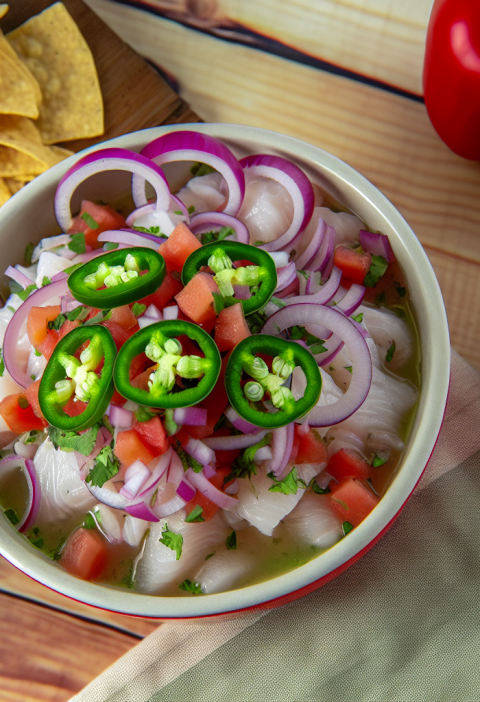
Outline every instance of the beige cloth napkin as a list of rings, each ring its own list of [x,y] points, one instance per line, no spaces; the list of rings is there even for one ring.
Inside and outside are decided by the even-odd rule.
[[[74,697],[71,702],[407,702],[474,701],[480,698],[480,375],[452,350],[451,385],[444,424],[434,452],[420,485],[391,529],[371,551],[338,578],[300,600],[267,613],[252,614],[227,621],[166,622]]]

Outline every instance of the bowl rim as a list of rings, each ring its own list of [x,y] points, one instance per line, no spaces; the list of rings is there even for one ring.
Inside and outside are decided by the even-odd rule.
[[[141,594],[80,580],[70,575],[41,553],[32,549],[17,532],[6,524],[0,526],[0,553],[17,568],[49,588],[71,598],[98,608],[129,615],[165,619],[178,619],[214,616],[267,605],[273,600],[284,598],[311,585],[336,570],[344,567],[383,533],[407,501],[424,471],[435,445],[442,424],[448,391],[450,367],[450,346],[447,320],[442,295],[432,267],[420,242],[401,214],[380,190],[350,165],[322,149],[290,136],[264,129],[233,124],[193,123],[149,128],[111,139],[75,154],[46,171],[13,196],[0,210],[0,233],[3,224],[14,218],[18,207],[27,206],[31,195],[40,194],[45,187],[59,181],[63,174],[80,158],[88,153],[112,146],[140,150],[145,144],[163,134],[174,131],[197,131],[214,136],[231,145],[258,144],[264,150],[310,165],[313,172],[320,167],[326,179],[344,188],[371,212],[368,221],[370,227],[372,218],[386,221],[394,239],[393,247],[400,263],[408,261],[408,271],[404,268],[410,288],[415,290],[415,313],[417,324],[422,323],[422,385],[419,405],[406,452],[399,472],[378,505],[348,537],[302,566],[270,580],[236,590],[202,597],[167,597]]]

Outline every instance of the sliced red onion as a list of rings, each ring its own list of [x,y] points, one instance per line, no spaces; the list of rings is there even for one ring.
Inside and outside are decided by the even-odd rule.
[[[239,492],[240,488],[240,486],[237,479],[234,482],[229,485],[225,488],[224,492],[229,495],[235,495]]]
[[[150,477],[140,491],[138,496],[143,497],[147,495],[150,496],[167,470],[172,459],[173,450],[170,447],[158,460],[153,469]]]
[[[127,246],[138,246],[148,248],[157,251],[163,239],[132,230],[122,229],[124,230],[109,230],[101,233],[98,237],[98,241],[105,242],[109,242],[123,244]]]
[[[171,305],[169,306],[164,308],[163,311],[163,319],[166,320],[173,320],[178,319],[179,311],[179,309],[177,305]]]
[[[249,285],[234,285],[234,297],[238,300],[246,300],[251,298],[251,293]]]
[[[323,275],[324,280],[328,277],[327,272],[327,267],[333,257],[334,252],[335,232],[334,228],[328,225],[321,244],[317,254],[309,264],[308,269],[314,271],[320,271]]]
[[[31,459],[13,454],[5,458],[0,461],[0,475],[4,475],[17,469],[21,468],[27,483],[28,491],[28,500],[22,517],[17,525],[17,530],[24,534],[34,523],[38,515],[41,498],[40,486],[36,474],[33,462]]]
[[[258,434],[261,429],[257,426],[252,424],[241,418],[231,406],[228,406],[224,413],[233,426],[237,429],[241,431],[245,434]]]
[[[65,280],[68,278],[68,274],[64,271],[61,271],[57,273],[51,278],[52,282],[57,282],[61,280]]]
[[[176,424],[192,426],[206,426],[207,422],[207,410],[196,406],[192,407],[176,408],[173,414],[173,420]]]
[[[19,284],[24,289],[31,285],[32,285],[33,281],[27,276],[16,268],[11,266],[8,266],[5,272],[5,276],[9,277]]]
[[[208,464],[203,467],[203,473],[207,479],[209,479],[215,475],[217,475],[217,471],[210,465]]]
[[[262,248],[268,251],[276,251],[282,249],[289,250],[294,242],[304,230],[311,218],[314,206],[314,194],[312,185],[301,169],[283,157],[259,154],[248,156],[240,161],[241,166],[252,175],[270,178],[282,184],[292,198],[294,209],[292,223],[286,232],[275,240],[261,245]]]
[[[152,475],[147,467],[141,460],[137,459],[127,469],[125,476],[125,482],[119,493],[124,495],[129,499],[135,498],[148,479]]]
[[[254,459],[256,463],[259,463],[263,461],[272,459],[273,458],[273,454],[271,449],[270,446],[264,446],[257,450],[255,455],[255,459]]]
[[[212,167],[222,175],[228,187],[229,197],[223,211],[227,214],[234,216],[240,208],[243,201],[245,190],[245,183],[243,171],[238,161],[229,149],[216,138],[193,131],[175,131],[164,135],[147,144],[140,153],[160,166],[169,163],[177,161],[194,161],[204,163]],[[145,187],[145,176],[135,173],[132,182],[132,188],[134,200],[137,207],[146,204]]]
[[[314,355],[316,362],[317,360],[318,365],[323,367],[327,365],[332,362],[344,345],[344,343],[336,334],[332,334],[332,335],[324,344],[326,351],[318,354]]]
[[[155,504],[153,507],[154,514],[158,516],[161,519],[173,514],[184,507],[187,502],[177,494],[173,498],[166,502],[159,504]]]
[[[182,463],[177,453],[173,451],[170,463],[168,470],[166,479],[167,483],[172,483],[177,486],[178,486],[184,474],[184,471]]]
[[[176,490],[177,494],[187,503],[196,496],[196,488],[191,485],[191,483],[184,476],[181,481]]]
[[[203,466],[212,463],[216,462],[215,452],[201,441],[190,437],[185,447],[185,451]]]
[[[162,313],[161,313],[155,305],[151,304],[146,309],[144,315],[150,318],[154,319],[158,321],[163,319]]]
[[[244,449],[254,445],[260,441],[267,434],[267,430],[262,430],[255,434],[243,434],[227,436],[208,437],[203,440],[206,445],[215,451],[219,450],[226,451],[240,449]]]
[[[278,480],[283,480],[288,471],[288,464],[292,451],[294,435],[294,424],[292,421],[289,425],[273,430],[273,435],[271,447],[272,457],[268,465],[268,472],[273,472]]]
[[[185,474],[190,483],[205,496],[220,507],[227,510],[231,510],[238,504],[238,500],[232,497],[215,487],[205,476],[203,472],[195,473],[190,467]]]
[[[302,303],[315,303],[320,305],[324,305],[332,299],[336,292],[340,284],[342,273],[335,265],[327,282],[322,286],[320,291],[312,295],[296,296],[287,299],[283,298],[286,305],[294,305]]]
[[[276,298],[277,297],[281,299],[285,299],[297,294],[298,294],[299,290],[299,281],[297,276],[295,276],[295,279],[285,288],[276,294]]]
[[[277,270],[277,286],[275,289],[274,294],[285,289],[286,288],[297,280],[297,274],[294,262],[291,262],[285,267]]]
[[[220,231],[223,227],[227,227],[231,228],[235,231],[235,235],[230,235],[225,238],[227,240],[235,240],[242,243],[249,244],[249,233],[245,224],[236,218],[224,212],[203,212],[193,215],[190,222],[190,229],[197,237],[206,232],[214,231],[215,232]]]
[[[84,483],[92,495],[100,502],[115,509],[124,510],[129,505],[130,501],[125,496],[104,487],[100,487],[87,482]]]
[[[6,367],[12,378],[20,385],[25,388],[31,384],[32,380],[20,366],[19,361],[19,356],[17,352],[17,343],[24,324],[32,307],[38,306],[42,306],[54,298],[59,298],[68,293],[68,287],[66,279],[48,285],[35,291],[22,303],[13,316],[7,327],[4,339],[3,350],[3,355]]]
[[[121,427],[124,429],[130,429],[132,425],[133,419],[133,412],[128,410],[123,407],[112,404],[109,411],[109,420],[113,427]]]
[[[305,289],[305,295],[314,295],[322,290],[322,282],[321,284],[322,277],[320,271],[315,271],[317,272],[312,272],[310,276],[306,282]]]
[[[309,269],[310,262],[314,260],[318,253],[324,238],[327,230],[327,226],[325,222],[322,218],[319,218],[317,227],[311,239],[304,252],[296,259],[295,263],[298,270]]]
[[[367,252],[373,255],[381,256],[386,259],[388,263],[393,263],[396,259],[387,235],[361,230],[360,229],[359,236],[360,244],[365,252]]]
[[[101,255],[105,254],[105,251],[102,249],[97,249],[92,251],[80,254],[73,259],[72,264],[85,263]],[[120,248],[124,248],[124,244],[118,247]]]
[[[145,521],[150,522],[156,522],[160,521],[159,517],[156,514],[151,506],[147,502],[143,501],[138,501],[130,504],[125,507],[125,511],[132,516]]]
[[[326,326],[332,330],[345,344],[352,360],[352,377],[349,387],[343,396],[336,402],[325,406],[315,406],[308,415],[309,426],[328,426],[339,423],[355,412],[363,403],[370,388],[372,373],[372,363],[370,353],[366,341],[348,317],[332,308],[321,305],[311,305],[301,304],[289,309],[294,309],[298,324],[312,323]],[[277,314],[277,323],[281,323],[282,316]],[[266,326],[270,323],[268,319]]]
[[[121,148],[108,148],[95,151],[79,159],[67,172],[59,182],[55,196],[55,213],[58,223],[63,231],[67,232],[72,223],[72,218],[70,204],[72,196],[78,185],[92,175],[109,170],[118,170],[129,171],[146,180],[153,186],[157,197],[156,205],[157,209],[168,210],[170,199],[170,193],[166,177],[158,166],[143,155]]]
[[[360,305],[363,300],[366,288],[363,285],[353,284],[350,288],[337,304],[336,307],[344,312],[348,317],[352,315]]]

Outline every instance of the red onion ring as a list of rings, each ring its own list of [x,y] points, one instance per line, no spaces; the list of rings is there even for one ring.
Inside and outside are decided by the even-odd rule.
[[[327,267],[331,260],[334,252],[335,232],[334,228],[330,226],[327,226],[326,231],[317,254],[309,264],[308,269],[314,271],[319,271],[323,274],[322,278],[326,279],[328,276],[327,271]]]
[[[154,514],[160,518],[164,518],[176,512],[184,507],[186,503],[186,501],[178,495],[175,495],[172,499],[164,503],[160,504],[155,504],[153,508]]]
[[[105,242],[110,242],[122,244],[129,246],[138,246],[148,248],[157,251],[163,239],[133,230],[109,230],[101,233],[98,237],[98,241]]]
[[[348,317],[332,308],[321,305],[300,304],[287,310],[285,308],[269,319],[262,330],[263,333],[273,333],[267,329],[271,326],[274,316],[277,327],[283,327],[282,318],[287,317],[287,324],[291,326],[291,311],[295,312],[296,325],[318,324],[331,329],[347,347],[352,360],[352,377],[349,387],[343,396],[336,402],[323,407],[317,406],[312,409],[308,415],[309,426],[329,426],[340,422],[347,418],[361,406],[366,398],[370,387],[372,375],[372,362],[368,347],[362,335]]]
[[[296,259],[295,263],[298,270],[309,269],[309,263],[314,260],[319,251],[327,230],[327,226],[325,222],[322,218],[319,218],[317,227],[311,239],[304,252]]]
[[[203,466],[212,463],[216,462],[215,452],[201,441],[190,437],[184,448],[186,452]]]
[[[299,292],[299,281],[297,276],[295,276],[295,279],[285,288],[277,293],[276,292],[276,297],[281,298],[279,299],[284,299]]]
[[[219,172],[227,183],[229,195],[227,203],[223,210],[227,214],[235,216],[240,208],[243,201],[245,190],[245,183],[243,171],[237,160],[230,150],[216,138],[193,131],[173,131],[158,138],[148,144],[142,150],[140,154],[150,159],[160,166],[169,163],[179,161],[195,161],[207,164]],[[135,203],[138,208],[146,203],[145,188],[145,178],[138,174],[134,174],[132,182],[132,190]]]
[[[5,272],[5,276],[9,277],[19,284],[24,289],[33,284],[34,282],[23,273],[16,268],[9,265]]]
[[[245,434],[258,434],[261,429],[257,426],[252,424],[241,418],[231,406],[229,406],[225,409],[224,413],[227,418],[235,428],[241,431]]]
[[[273,472],[278,480],[283,480],[288,471],[288,464],[292,451],[294,435],[294,423],[293,422],[283,427],[273,430],[273,435],[271,447],[272,454],[272,458],[269,462],[268,467],[268,472]]]
[[[156,522],[160,521],[159,517],[156,514],[151,506],[147,502],[143,501],[139,501],[132,504],[130,504],[125,507],[125,511],[132,516],[145,521],[150,522]]]
[[[176,493],[187,503],[196,496],[196,488],[191,485],[191,483],[184,476],[181,481],[176,490]]]
[[[177,424],[191,426],[206,426],[207,420],[207,410],[199,407],[185,407],[181,408],[175,408],[173,415],[173,421]]]
[[[337,309],[342,310],[346,316],[350,317],[362,303],[366,289],[363,285],[353,284],[342,298],[336,305]]]
[[[329,364],[337,355],[343,347],[344,343],[336,334],[332,334],[329,339],[325,341],[324,346],[327,349],[324,352],[314,355],[315,360],[317,361],[318,365],[323,367]]]
[[[297,166],[283,157],[259,154],[248,156],[240,160],[240,164],[245,171],[249,171],[254,175],[269,178],[278,182],[285,188],[292,198],[294,209],[292,223],[286,232],[275,240],[261,245],[262,248],[268,251],[290,248],[306,227],[312,216],[314,205],[314,194],[312,185],[301,169]]]
[[[274,294],[283,290],[294,283],[297,279],[297,273],[294,262],[290,262],[288,265],[283,268],[277,269],[277,286],[275,289]]]
[[[360,244],[364,251],[374,255],[381,256],[386,259],[388,263],[393,263],[396,259],[389,241],[388,236],[380,233],[376,233],[363,230],[360,230],[359,235]]]
[[[183,466],[178,454],[174,451],[172,455],[166,478],[167,483],[172,483],[177,486],[178,486],[184,474]]]
[[[224,451],[247,448],[256,444],[268,433],[267,430],[263,430],[256,434],[244,434],[227,436],[207,437],[203,441],[209,448],[215,451],[219,450]]]
[[[144,463],[139,458],[127,468],[125,475],[125,482],[123,486],[120,490],[120,494],[124,495],[131,500],[137,497],[139,492],[151,475],[150,471]]]
[[[32,460],[16,455],[10,455],[0,461],[0,475],[17,469],[21,468],[27,483],[28,491],[28,501],[22,517],[16,527],[19,532],[24,533],[33,525],[38,515],[40,506],[41,496],[40,486],[36,474],[34,465]]]
[[[72,196],[78,185],[91,175],[109,170],[123,170],[132,172],[149,181],[154,188],[157,196],[156,209],[168,210],[170,199],[170,192],[166,178],[162,170],[145,156],[123,148],[108,148],[96,151],[85,156],[77,161],[60,180],[56,191],[54,204],[57,221],[63,231],[67,232],[71,225],[72,219],[70,203]]]
[[[190,223],[190,229],[197,237],[201,234],[211,231],[219,231],[223,227],[229,227],[235,230],[235,236],[227,236],[225,240],[235,240],[242,243],[249,244],[249,233],[245,224],[236,218],[223,212],[203,212],[192,216]]]
[[[321,286],[320,291],[311,295],[297,296],[289,298],[284,301],[287,306],[303,303],[314,303],[323,305],[329,302],[334,296],[339,287],[342,275],[341,270],[334,266],[331,276],[325,284]]]
[[[196,474],[190,467],[185,474],[190,483],[205,496],[221,508],[231,511],[238,503],[238,499],[232,497],[218,489],[211,483],[202,472]]]
[[[25,388],[31,384],[32,380],[18,365],[18,355],[16,352],[16,347],[20,334],[22,328],[32,307],[38,306],[42,306],[53,298],[60,298],[69,292],[66,278],[50,284],[33,292],[20,306],[14,314],[7,327],[4,339],[3,349],[5,365],[12,378],[20,385]]]

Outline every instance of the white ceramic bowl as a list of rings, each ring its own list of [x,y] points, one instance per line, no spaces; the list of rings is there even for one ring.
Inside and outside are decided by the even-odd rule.
[[[302,168],[308,176],[355,213],[373,229],[388,235],[396,256],[405,274],[412,297],[421,346],[422,385],[419,406],[401,467],[378,506],[347,538],[303,566],[269,581],[230,592],[202,597],[168,598],[144,595],[83,581],[71,576],[55,563],[31,547],[4,519],[0,519],[0,551],[11,563],[36,580],[58,592],[88,604],[126,614],[162,618],[185,618],[224,614],[252,608],[277,606],[317,588],[353,563],[378,540],[401,509],[414,489],[430,457],[442,423],[449,383],[450,349],[447,322],[441,293],[432,268],[419,241],[402,216],[380,191],[351,167],[325,151],[290,137],[257,128],[232,125],[194,124],[162,127],[141,131],[111,140],[105,145],[122,147],[138,151],[148,142],[169,131],[190,129],[213,135],[225,142],[238,157],[254,153],[271,153],[289,158]],[[26,244],[30,241],[36,242],[56,230],[53,201],[57,183],[78,156],[72,156],[37,178],[18,193],[0,209],[0,243],[4,267],[22,261]],[[127,175],[109,173],[108,177],[96,176],[82,185],[76,197],[78,207],[81,196],[108,200],[116,193],[130,190]]]

